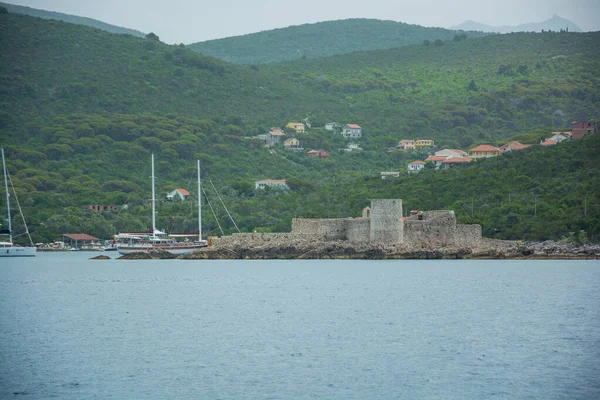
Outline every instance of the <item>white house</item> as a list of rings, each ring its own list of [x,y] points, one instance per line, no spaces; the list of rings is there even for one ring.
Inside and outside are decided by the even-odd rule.
[[[342,130],[342,135],[346,138],[360,138],[362,135],[360,126],[356,124],[346,124]]]
[[[277,180],[265,179],[267,180],[263,180],[255,181],[255,189],[264,189],[267,187],[271,187],[278,188],[286,190],[290,188],[287,185],[285,180]]]
[[[416,173],[425,167],[426,163],[422,161],[418,160],[411,162],[408,165],[408,172],[411,173]]]
[[[182,201],[186,199],[190,194],[187,190],[179,188],[178,188],[167,194],[167,199],[170,201],[180,200]]]
[[[331,123],[326,123],[324,126],[325,129],[331,131],[337,130],[342,128],[342,125],[338,123],[334,122],[329,122]]]
[[[380,174],[382,179],[392,178],[399,177],[400,173],[401,172],[393,171],[388,171],[386,172],[381,172]]]

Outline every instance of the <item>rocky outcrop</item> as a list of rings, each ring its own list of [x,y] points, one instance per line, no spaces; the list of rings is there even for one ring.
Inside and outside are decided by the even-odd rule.
[[[473,247],[441,246],[431,243],[423,243],[419,245],[394,244],[356,243],[345,241],[321,241],[311,240],[305,237],[282,237],[275,240],[252,240],[242,235],[221,242],[217,241],[215,246],[203,248],[178,258],[189,259],[600,259],[600,245],[561,244],[550,242],[524,244],[514,241],[483,239]]]
[[[137,260],[160,259],[173,259],[178,258],[178,256],[163,250],[155,249],[149,251],[141,252],[136,252],[125,255],[118,258],[120,260]]]
[[[104,255],[99,255],[97,256],[89,258],[92,260],[107,260],[112,259],[108,256]]]

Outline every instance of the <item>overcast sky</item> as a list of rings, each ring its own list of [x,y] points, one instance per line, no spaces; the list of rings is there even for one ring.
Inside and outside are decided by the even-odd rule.
[[[470,20],[491,25],[516,25],[531,22],[538,22],[551,18],[554,13],[572,21],[585,31],[600,31],[600,0],[296,0],[127,0],[2,0],[8,3],[93,18],[104,22],[145,32],[154,32],[166,43],[188,43],[250,33],[293,25],[350,18],[377,18],[427,26],[449,27]]]

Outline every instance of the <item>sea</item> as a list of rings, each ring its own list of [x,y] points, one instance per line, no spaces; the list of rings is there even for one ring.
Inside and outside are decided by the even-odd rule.
[[[383,261],[345,260],[89,260],[100,253],[40,253],[34,258],[0,259],[0,399],[471,399],[600,399],[600,261],[561,261],[387,260]],[[116,259],[116,253],[103,253]]]

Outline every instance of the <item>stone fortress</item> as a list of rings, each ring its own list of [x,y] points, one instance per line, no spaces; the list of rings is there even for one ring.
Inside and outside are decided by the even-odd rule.
[[[334,241],[338,240],[359,243],[403,244],[413,247],[437,247],[441,246],[474,247],[481,243],[482,239],[481,225],[471,225],[457,224],[454,211],[449,210],[427,211],[403,219],[402,199],[373,199],[370,206],[363,209],[362,217],[356,218],[330,219],[317,219],[295,218],[292,222],[292,234],[299,236],[309,236],[325,241]]]
[[[481,226],[457,224],[454,212],[447,210],[421,212],[403,220],[402,199],[373,199],[370,207],[363,208],[362,217],[354,218],[323,219],[297,218],[292,219],[292,229],[290,233],[237,233],[212,240],[212,245],[217,248],[227,247],[232,248],[249,248],[264,246],[279,246],[283,248],[293,243],[346,243],[351,246],[358,245],[362,248],[375,246],[400,247],[408,251],[423,249],[444,248],[475,248],[502,241],[482,238]]]

